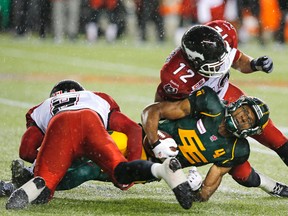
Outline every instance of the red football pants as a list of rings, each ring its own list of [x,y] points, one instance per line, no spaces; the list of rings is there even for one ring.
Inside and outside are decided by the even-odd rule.
[[[56,187],[63,177],[70,166],[73,160],[83,156],[89,158],[102,168],[111,178],[115,183],[114,172],[115,167],[121,162],[125,162],[127,161],[121,153],[112,139],[106,130],[100,118],[96,112],[88,109],[82,109],[84,110],[70,111],[65,111],[54,116],[51,120],[49,124],[40,150],[38,154],[34,171],[34,176],[41,176],[45,181],[47,187],[52,191],[51,196],[53,195]]]
[[[271,119],[269,119],[269,121],[267,125],[264,129],[262,133],[259,135],[251,136],[260,143],[271,149],[275,150],[277,149],[287,142],[287,138],[284,135],[280,130],[276,128]],[[231,174],[234,178],[244,181],[248,178],[251,172],[251,167],[248,161],[245,162],[245,163],[236,167],[232,169]],[[239,97],[246,94],[241,90],[233,84],[229,83],[229,86],[227,91],[223,99],[229,101],[227,102],[232,102],[236,101]]]

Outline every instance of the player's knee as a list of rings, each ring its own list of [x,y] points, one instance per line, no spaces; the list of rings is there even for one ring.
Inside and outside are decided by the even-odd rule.
[[[121,184],[129,184],[135,181],[141,181],[154,180],[155,178],[152,173],[151,170],[153,163],[149,161],[137,160],[133,160],[135,161],[126,162],[122,162],[118,164],[114,171],[114,176],[117,181]]]
[[[275,150],[278,155],[279,155],[282,160],[286,165],[287,167],[288,165],[288,140],[286,143],[279,148]]]
[[[132,183],[133,179],[132,181],[132,177],[133,176],[129,175],[129,167],[127,167],[127,162],[122,162],[118,164],[114,171],[114,176],[118,183],[119,182],[121,184],[128,184]]]
[[[252,167],[251,170],[251,171],[249,175],[245,178],[241,178],[241,177],[236,175],[232,176],[235,181],[241,185],[247,187],[258,187],[260,185],[261,181],[260,182],[260,177],[255,171]]]

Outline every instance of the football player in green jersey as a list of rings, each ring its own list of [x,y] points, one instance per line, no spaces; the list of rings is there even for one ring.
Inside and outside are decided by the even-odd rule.
[[[245,97],[226,107],[215,95],[216,95],[210,88],[205,87],[186,100],[173,103],[165,102],[147,107],[144,111],[142,116],[144,121],[144,125],[147,131],[147,120],[153,115],[158,115],[157,118],[153,117],[152,120],[153,125],[157,123],[159,130],[165,131],[173,136],[179,146],[180,151],[175,149],[176,142],[169,142],[168,145],[174,145],[174,151],[178,152],[177,158],[180,160],[183,166],[200,166],[210,163],[214,163],[211,169],[211,175],[215,172],[221,172],[219,179],[230,170],[230,174],[235,169],[233,166],[244,162],[249,157],[249,146],[247,140],[241,138],[260,133],[265,125],[269,114],[268,108],[263,102],[256,98]],[[109,179],[96,165],[91,163],[88,167],[84,161],[80,166],[74,167],[68,171],[62,182],[58,185],[57,190],[67,190],[76,187],[86,181],[90,180],[109,181]],[[269,194],[282,197],[288,197],[288,187],[269,178],[253,171],[249,178],[247,186],[252,187],[260,187]],[[155,157],[161,153],[162,157],[175,156],[175,152],[171,152],[162,145],[157,145],[157,148],[153,148],[153,153],[149,155],[149,150],[143,151],[141,158],[145,160],[148,157]],[[114,131],[111,134],[122,154],[126,155],[127,138],[124,134]],[[192,168],[189,172],[188,179],[193,189],[197,189],[201,184],[201,176]],[[0,181],[0,196],[8,196],[13,192],[14,188],[10,187],[11,183],[7,183]],[[158,125],[157,120],[161,117],[176,119],[174,120],[168,120],[163,122]],[[24,163],[18,168],[16,174],[21,174],[24,169]],[[157,141],[158,143],[165,142],[167,146],[167,139]],[[254,112],[257,113],[256,122],[257,123],[253,124],[255,116]],[[148,128],[148,138],[149,136],[149,130],[153,133],[154,129]],[[250,105],[253,108],[251,113]],[[178,120],[182,116],[187,116]],[[166,116],[163,115],[163,109]]]
[[[186,99],[174,102],[160,102],[149,105],[143,110],[142,117],[142,125],[147,137],[151,149],[156,157],[160,159],[168,157],[179,151],[177,157],[182,165],[184,167],[205,165],[211,163],[213,164],[203,182],[196,199],[200,201],[207,201],[216,190],[220,184],[223,176],[228,173],[233,173],[233,167],[243,163],[248,159],[250,152],[249,143],[246,137],[251,135],[260,134],[266,125],[269,118],[269,107],[258,98],[244,96],[232,104],[226,105],[222,102],[214,91],[209,87],[206,86],[193,93]],[[271,195],[280,195],[273,191],[274,187],[278,187],[277,183],[272,183],[269,178],[256,173],[254,169],[248,181],[250,187],[259,187],[262,182],[266,182],[264,191],[270,191]],[[159,139],[158,130],[164,131],[171,135],[178,145],[177,151],[164,139]],[[285,188],[282,192],[281,196],[288,196],[287,186],[281,185]]]

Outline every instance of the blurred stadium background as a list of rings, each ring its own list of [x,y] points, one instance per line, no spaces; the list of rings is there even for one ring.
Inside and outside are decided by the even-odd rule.
[[[135,32],[132,27],[136,20],[130,19],[131,25],[130,34],[114,43],[110,44],[103,39],[94,44],[87,43],[84,37],[73,43],[66,41],[61,44],[55,44],[51,38],[39,39],[38,35],[32,34],[22,38],[11,36],[10,32],[0,33],[0,144],[1,154],[0,161],[0,179],[9,180],[11,176],[10,169],[10,161],[18,157],[18,149],[22,134],[25,130],[25,114],[29,108],[39,103],[47,97],[53,85],[61,79],[76,79],[89,90],[106,92],[115,98],[120,105],[123,112],[136,121],[140,123],[140,114],[144,107],[153,101],[154,95],[159,79],[159,71],[168,55],[176,46],[172,35],[177,25],[172,14],[169,22],[170,39],[164,43],[159,44],[154,39],[144,44],[135,42],[134,37]],[[56,192],[55,197],[48,205],[38,206],[15,212],[5,211],[6,198],[0,198],[0,215],[131,215],[233,215],[287,215],[287,199],[282,199],[271,197],[259,189],[244,188],[237,184],[227,175],[219,189],[207,203],[195,203],[193,208],[188,211],[181,209],[178,205],[172,193],[163,182],[158,182],[135,186],[124,193],[111,184],[90,181],[73,190],[62,192]],[[288,137],[288,102],[287,97],[288,93],[287,58],[288,51],[285,45],[279,47],[270,39],[265,46],[261,46],[253,35],[253,22],[250,22],[251,37],[247,42],[239,45],[240,49],[254,57],[269,55],[274,61],[274,70],[272,74],[258,73],[244,75],[231,69],[231,81],[241,87],[246,93],[263,99],[269,104],[271,111],[271,117]],[[287,168],[272,151],[251,140],[251,153],[250,160],[256,170],[287,184]],[[204,176],[208,170],[209,166],[199,168],[200,173]],[[152,25],[149,32],[153,35]]]

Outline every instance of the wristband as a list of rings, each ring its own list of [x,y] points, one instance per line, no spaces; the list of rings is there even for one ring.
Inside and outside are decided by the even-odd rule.
[[[161,143],[159,139],[155,142],[156,143],[151,144],[151,148],[153,149]]]
[[[250,66],[253,71],[257,71],[256,64],[257,59],[253,59],[250,63]]]

